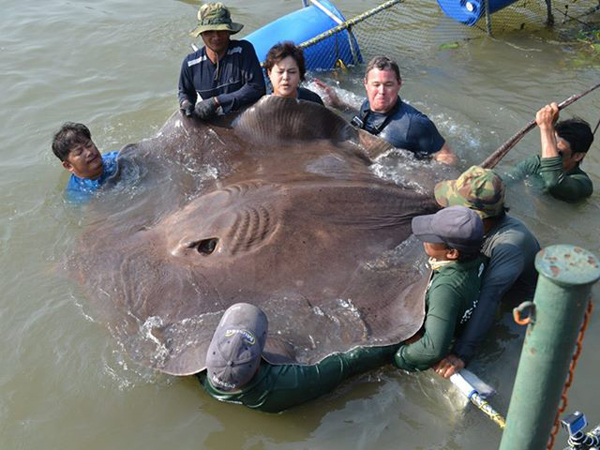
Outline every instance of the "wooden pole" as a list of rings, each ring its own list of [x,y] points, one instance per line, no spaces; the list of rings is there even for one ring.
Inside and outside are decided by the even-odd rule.
[[[535,119],[531,121],[522,129],[484,160],[480,167],[491,169],[495,167],[500,161],[524,136],[537,125]],[[578,94],[572,96],[557,105],[560,111],[576,101],[599,87],[600,87],[600,83]]]

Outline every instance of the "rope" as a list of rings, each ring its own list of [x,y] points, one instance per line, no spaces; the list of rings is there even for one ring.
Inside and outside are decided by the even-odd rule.
[[[304,48],[313,45],[325,39],[342,30],[347,29],[360,22],[361,22],[375,14],[380,12],[402,2],[404,0],[390,0],[386,2],[347,21],[311,39],[300,44],[299,47]]]
[[[600,125],[600,118],[597,124],[594,129],[593,134],[594,136],[595,134],[598,129]]]
[[[582,350],[582,344],[586,329],[588,325],[589,319],[593,310],[593,304],[590,298],[585,314],[584,319],[579,332],[576,344],[576,348],[571,362],[566,383],[565,383],[561,397],[561,403],[556,415],[553,429],[547,446],[547,450],[552,450],[555,441],[555,437],[559,429],[559,417],[563,414],[567,407],[568,403],[567,392],[572,383],[576,366]]]
[[[471,397],[470,396],[470,401],[476,406],[493,421],[502,429],[504,429],[506,425],[506,421],[504,417],[499,413],[485,400],[477,393],[473,393]]]

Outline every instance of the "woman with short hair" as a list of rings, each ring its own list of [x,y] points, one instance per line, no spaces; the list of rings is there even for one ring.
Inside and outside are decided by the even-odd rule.
[[[268,76],[271,82],[273,90],[273,95],[286,98],[295,98],[301,100],[310,101],[324,105],[320,96],[308,89],[299,86],[300,82],[305,80],[305,73],[306,73],[304,56],[301,48],[290,42],[282,42],[274,45],[268,52],[265,64]]]

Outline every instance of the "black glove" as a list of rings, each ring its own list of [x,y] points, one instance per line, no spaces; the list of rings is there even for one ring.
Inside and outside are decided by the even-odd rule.
[[[192,117],[192,116],[194,112],[194,107],[189,101],[185,100],[184,101],[180,106],[180,110],[183,115],[187,117]]]
[[[215,116],[218,108],[218,106],[213,97],[209,99],[204,100],[196,104],[194,112],[197,117],[203,120],[207,120]]]

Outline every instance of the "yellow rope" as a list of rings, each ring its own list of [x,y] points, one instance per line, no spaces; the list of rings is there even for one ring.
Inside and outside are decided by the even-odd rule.
[[[473,393],[470,399],[472,403],[476,406],[502,429],[504,429],[506,425],[506,421],[504,417],[499,413],[485,400],[478,394]]]

